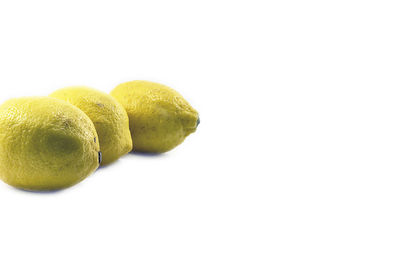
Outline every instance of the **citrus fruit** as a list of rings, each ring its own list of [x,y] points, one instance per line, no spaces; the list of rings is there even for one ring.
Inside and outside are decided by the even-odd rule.
[[[129,122],[127,114],[124,108],[110,95],[88,87],[80,86],[76,86],[72,87],[67,87],[53,92],[50,96],[66,101],[82,110],[92,121],[96,129],[99,139],[100,148],[103,156],[102,165],[108,164],[118,159],[118,158],[132,150],[132,141],[129,129]]]
[[[122,83],[112,90],[111,95],[117,99],[127,111],[134,150],[142,152],[159,153],[169,151],[184,141],[187,136],[196,131],[199,121],[199,116],[197,111],[176,91],[162,84],[146,81],[132,81],[130,82]]]
[[[81,181],[96,169],[99,165],[100,152],[97,134],[94,126],[90,119],[80,110],[67,102],[48,97],[25,97],[8,100],[0,106],[0,178],[5,182],[15,187],[27,190],[56,190],[71,186]]]

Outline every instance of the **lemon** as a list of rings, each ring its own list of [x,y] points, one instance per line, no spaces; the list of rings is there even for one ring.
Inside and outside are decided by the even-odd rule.
[[[97,134],[94,125],[86,115],[80,110],[67,102],[48,97],[26,97],[8,100],[0,106],[0,178],[5,182],[15,187],[27,190],[58,190],[76,184],[93,172],[99,165],[100,152]]]
[[[67,101],[82,110],[93,122],[99,137],[99,143],[103,158],[101,165],[106,165],[118,159],[118,158],[132,150],[132,141],[129,129],[129,120],[125,109],[110,95],[88,87],[80,86],[76,86],[72,87],[67,87],[53,92],[50,96]]]
[[[118,85],[110,94],[117,99],[126,110],[129,117],[130,130],[132,135],[133,145],[135,151],[158,153],[169,151],[184,141],[187,136],[195,131],[199,122],[199,116],[197,111],[176,91],[164,85],[147,81],[132,81]]]

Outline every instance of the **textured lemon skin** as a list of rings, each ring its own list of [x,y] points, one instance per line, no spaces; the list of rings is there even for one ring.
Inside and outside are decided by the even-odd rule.
[[[98,136],[103,159],[101,165],[105,165],[111,163],[132,150],[132,141],[129,126],[129,120],[126,111],[118,101],[108,94],[102,92],[88,87],[80,86],[75,86],[73,87],[67,87],[53,92],[50,96],[67,101],[80,109],[91,119],[95,126]]]
[[[48,97],[26,97],[8,100],[0,106],[0,178],[9,185],[26,190],[39,191],[57,190],[71,186],[81,181],[96,169],[99,165],[99,144],[94,140],[98,138],[93,124],[87,116],[80,110],[67,102]]]
[[[198,124],[199,118],[198,112],[176,91],[164,85],[147,81],[133,81],[122,83],[112,90],[111,95],[117,99],[127,111],[133,143],[134,151],[157,153],[162,153],[172,149],[184,141],[187,136],[195,131]]]

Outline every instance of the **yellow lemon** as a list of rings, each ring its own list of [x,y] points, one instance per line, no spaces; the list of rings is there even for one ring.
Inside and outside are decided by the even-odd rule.
[[[100,148],[102,153],[103,158],[102,165],[108,164],[118,159],[118,158],[132,150],[132,141],[129,129],[129,120],[125,110],[114,98],[107,94],[94,89],[82,86],[77,86],[73,87],[69,87],[58,90],[52,93],[50,96],[67,101],[82,110],[92,121],[95,127],[99,137]]]
[[[80,110],[67,102],[48,97],[27,97],[8,100],[0,106],[0,178],[5,182],[15,187],[27,190],[56,190],[71,186],[81,181],[96,169],[99,165],[100,152],[97,134],[94,126],[90,119]]]
[[[199,123],[199,116],[197,111],[176,91],[164,85],[147,81],[132,81],[118,85],[110,94],[119,101],[128,113],[130,129],[132,136],[134,150],[143,152],[160,153],[168,151],[172,149],[184,141],[187,136],[195,131]]]

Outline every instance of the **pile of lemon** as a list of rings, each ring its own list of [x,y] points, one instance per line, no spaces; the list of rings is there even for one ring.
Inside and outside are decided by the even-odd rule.
[[[9,185],[26,190],[38,191],[59,190],[73,185],[83,180],[101,165],[107,165],[133,150],[138,152],[161,153],[171,150],[182,142],[187,136],[195,131],[199,123],[199,115],[181,95],[174,90],[164,85],[146,81],[132,81],[118,85],[109,95],[91,88],[80,86],[63,88],[54,92],[47,97],[28,97],[11,99],[0,105],[0,178]]]

